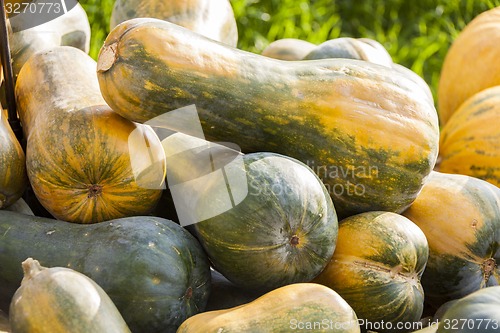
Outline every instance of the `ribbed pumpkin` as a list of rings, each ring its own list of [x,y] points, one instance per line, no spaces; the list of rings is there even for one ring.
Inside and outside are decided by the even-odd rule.
[[[391,66],[393,62],[391,56],[381,44],[374,40],[366,38],[358,38],[360,39],[346,37],[342,37],[329,40],[322,43],[308,53],[303,59],[308,60],[331,58],[342,58],[363,60],[389,67]]]
[[[392,69],[364,61],[348,59],[326,59],[315,61],[282,61],[243,51],[221,44],[169,22],[152,19],[133,19],[118,25],[108,36],[98,58],[98,77],[103,96],[114,110],[128,119],[144,122],[179,108],[195,104],[206,138],[212,141],[232,142],[240,146],[244,153],[264,151],[277,153],[295,158],[310,166],[322,179],[331,194],[338,214],[344,217],[360,212],[374,210],[401,211],[411,204],[420,190],[424,180],[435,164],[439,139],[437,114],[433,104],[414,81]]]
[[[227,152],[219,147],[201,146],[205,141],[178,133],[163,140],[169,166],[168,177],[178,183],[184,180],[183,191],[190,194],[186,199],[188,207],[175,201],[178,214],[182,216],[188,214],[192,216],[191,221],[200,221],[192,225],[193,231],[206,251],[215,269],[237,286],[255,292],[266,292],[290,283],[308,282],[321,272],[331,257],[335,248],[338,226],[336,213],[331,199],[325,187],[311,169],[297,160],[274,153],[255,153],[243,155],[239,163],[224,165],[208,174],[225,173],[224,178],[209,177],[199,172],[209,168],[210,164],[219,165]],[[193,159],[182,158],[188,151],[193,154]],[[198,157],[207,156],[205,165]]]
[[[380,332],[395,332],[398,323],[409,323],[418,321],[423,313],[424,293],[420,281],[423,272],[428,258],[428,245],[424,234],[416,225],[406,218],[393,212],[380,212],[367,212],[349,217],[340,221],[337,247],[330,262],[324,270],[313,282],[324,284],[339,293],[352,307],[360,319],[370,323],[392,323],[382,327]]]
[[[475,17],[461,32],[454,41],[447,53],[442,66],[438,89],[438,108],[441,124],[444,125],[465,100],[484,89],[500,84],[500,64],[498,60],[500,56],[500,22],[500,6],[484,12]]]
[[[38,53],[32,56],[22,69],[16,84],[16,93],[20,117],[27,140],[27,151],[26,162],[28,174],[33,190],[41,204],[56,218],[71,222],[92,223],[126,216],[147,214],[154,208],[160,196],[165,173],[165,155],[157,136],[151,128],[125,119],[110,109],[102,98],[95,73],[96,62],[78,48],[63,46]]]
[[[433,172],[426,182],[420,194],[408,210],[402,213],[420,227],[427,237],[430,251],[428,263],[422,278],[422,284],[426,293],[426,301],[437,307],[450,300],[461,298],[479,289],[489,286],[499,285],[500,279],[500,271],[497,264],[500,259],[500,232],[500,189],[487,182],[470,176]]]
[[[15,203],[22,195],[28,184],[28,180],[26,172],[25,155],[19,142],[12,130],[4,113],[3,110],[0,110],[0,210]]]
[[[110,21],[110,28],[112,29],[119,24],[129,19],[146,17],[147,18],[155,18],[165,20],[176,24],[218,41],[225,43],[232,46],[237,46],[238,35],[236,22],[231,4],[229,0],[117,0],[115,1]]]
[[[441,172],[462,174],[471,176],[485,180],[500,187],[500,130],[497,123],[500,118],[500,85],[484,90],[474,95],[463,103],[442,128],[439,155],[439,164],[435,169]]]
[[[349,333],[359,333],[360,330],[356,314],[346,301],[334,291],[322,285],[311,283],[299,283],[285,286],[269,292],[252,302],[231,309],[205,312],[193,316],[184,321],[176,333],[195,333],[204,332],[211,333],[224,332],[230,333],[273,332],[273,333],[299,331]]]
[[[295,60],[301,60],[311,51],[316,48],[316,44],[314,44],[304,40],[293,38],[286,38],[272,41],[261,53],[261,55],[269,57],[276,59],[292,61]]]
[[[42,267],[38,261],[29,258],[22,263],[24,275],[21,285],[12,298],[9,314],[9,321],[14,333],[35,333],[39,332],[62,333],[131,333],[120,313],[104,290],[92,280],[85,275],[71,269],[63,267]]]

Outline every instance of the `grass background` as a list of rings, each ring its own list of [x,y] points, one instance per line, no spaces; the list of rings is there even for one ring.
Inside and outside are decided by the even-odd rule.
[[[500,5],[500,0],[422,0],[418,1],[400,0],[377,1],[371,0],[318,0],[314,1],[292,0],[231,0],[239,32],[238,48],[253,52],[259,53],[272,41],[283,38],[299,38],[318,44],[329,39],[340,37],[365,37],[374,39],[383,44],[393,58],[394,62],[401,64],[411,69],[424,78],[429,85],[435,97],[441,67],[446,53],[452,42],[467,23],[480,13]],[[114,0],[82,0],[81,2],[87,12],[92,29],[91,57],[96,58],[104,39],[109,32],[109,19],[112,11]]]

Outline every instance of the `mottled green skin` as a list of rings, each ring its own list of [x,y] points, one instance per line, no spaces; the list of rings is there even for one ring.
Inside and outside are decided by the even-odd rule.
[[[43,266],[69,267],[86,275],[100,285],[112,300],[133,332],[174,332],[184,319],[205,309],[210,287],[210,272],[207,258],[198,242],[189,233],[173,222],[155,217],[130,217],[89,225],[81,225],[43,218],[23,215],[14,212],[0,211],[0,300],[2,309],[8,308],[8,303],[21,281],[23,274],[20,263],[30,256],[38,259]]]
[[[215,268],[237,286],[250,290],[268,291],[291,283],[308,282],[321,272],[330,259],[335,248],[338,228],[337,217],[331,200],[323,185],[311,170],[298,161],[272,153],[256,153],[243,155],[248,185],[248,194],[243,201],[228,211],[214,217],[195,224],[194,229]],[[209,186],[201,190],[209,196],[214,195],[214,189]],[[294,235],[298,236],[298,244],[292,244]]]
[[[455,302],[443,315],[438,326],[437,333],[454,333],[458,332],[465,333],[491,333],[500,331],[500,286],[495,286],[477,291]]]
[[[424,234],[417,226],[407,219],[397,214],[385,212],[369,212],[352,216],[340,222],[338,247],[332,259],[327,276],[320,275],[317,281],[326,285],[335,290],[352,306],[358,317],[371,323],[392,323],[392,330],[387,326],[380,328],[380,332],[405,332],[396,328],[397,323],[410,323],[418,321],[423,313],[424,299],[424,292],[420,280],[425,268],[429,253],[428,245]],[[344,230],[351,230],[347,234]],[[371,327],[365,326],[365,330]]]
[[[108,52],[102,52],[98,64],[98,77],[103,96],[111,107],[123,116],[134,121],[144,122],[171,110],[195,104],[206,136],[208,140],[235,142],[245,152],[271,151],[296,158],[316,169],[321,168],[348,170],[353,166],[361,170],[378,169],[377,176],[358,176],[349,171],[346,176],[320,175],[332,196],[339,218],[366,211],[380,210],[401,212],[415,199],[425,178],[434,166],[437,155],[438,137],[437,115],[431,102],[415,82],[393,70],[365,62],[348,59],[329,59],[310,61],[281,61],[223,46],[169,23],[150,19],[129,21],[109,35],[106,43],[108,47],[118,40],[118,53],[113,61]],[[359,143],[358,133],[346,131],[342,122],[350,117],[335,119],[336,113],[380,103],[371,99],[382,96],[397,96],[400,109],[415,108],[404,124],[395,110],[379,111],[377,128],[371,128],[373,143],[390,135],[395,128],[404,128],[405,134],[425,126],[426,140],[412,142],[415,156],[409,159],[402,157],[408,151],[397,146],[371,148]],[[353,93],[345,110],[330,94],[342,95],[345,88]],[[147,50],[152,43],[177,46],[162,52],[162,58]],[[165,35],[165,40],[147,40],[147,29]],[[355,96],[359,86],[372,87],[369,95]],[[193,64],[185,62],[179,45],[188,50]],[[114,61],[109,69],[102,65]],[[223,57],[231,54],[230,61]],[[169,66],[168,61],[176,65]]]
[[[461,230],[462,236],[469,235],[469,241],[457,238],[451,234],[444,236],[440,233],[438,237],[432,232],[434,225],[442,222],[432,220],[433,212],[429,211],[429,217],[427,221],[414,219],[415,215],[411,208],[404,214],[422,228],[426,234],[429,244],[430,252],[428,262],[422,278],[422,284],[426,293],[426,300],[435,307],[439,307],[446,302],[464,297],[481,288],[500,285],[500,233],[500,189],[485,181],[470,176],[433,172],[428,180],[429,191],[424,187],[425,195],[416,200],[432,202],[435,209],[440,209],[443,204],[437,194],[448,196],[453,205],[453,209],[443,207],[443,212],[437,213],[447,218],[443,225],[437,225],[435,228]],[[483,262],[491,258],[495,259],[496,265],[489,274],[485,274]],[[457,216],[456,209],[463,206],[464,201],[475,209],[473,213],[473,218],[469,219],[471,213],[467,209]],[[452,246],[448,253],[444,253],[435,249],[435,244],[444,243]],[[445,188],[448,193],[441,192],[434,194],[433,189]],[[452,200],[457,196],[460,201]]]

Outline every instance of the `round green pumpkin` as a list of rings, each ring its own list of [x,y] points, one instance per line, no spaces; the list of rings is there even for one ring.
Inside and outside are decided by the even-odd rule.
[[[304,164],[294,159],[274,153],[254,153],[243,156],[243,165],[248,193],[243,200],[232,208],[220,214],[194,224],[194,230],[215,268],[237,286],[247,289],[268,291],[287,284],[301,282],[309,282],[325,267],[332,255],[335,248],[338,226],[335,209],[326,189],[317,176]],[[215,184],[208,183],[202,188],[198,188],[205,200],[219,197],[218,189]],[[213,206],[219,203],[215,198]]]
[[[337,247],[331,261],[325,269],[314,281],[325,285],[335,290],[349,303],[363,323],[366,329],[370,329],[369,325],[384,323],[379,332],[403,332],[395,329],[399,323],[412,323],[419,320],[423,312],[424,292],[420,282],[428,257],[428,245],[424,234],[416,225],[406,218],[398,214],[378,211],[355,215],[340,221]]]

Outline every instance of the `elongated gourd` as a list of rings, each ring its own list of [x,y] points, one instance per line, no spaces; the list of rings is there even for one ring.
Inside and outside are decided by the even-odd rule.
[[[204,312],[189,318],[178,328],[177,333],[221,332],[234,333],[267,332],[290,332],[296,330],[304,330],[318,332],[359,333],[360,329],[356,314],[346,301],[331,289],[321,285],[312,283],[299,283],[287,285],[269,292],[249,303],[231,309]]]
[[[25,154],[18,140],[13,132],[2,109],[0,112],[0,209],[5,208],[15,203],[22,195],[28,184],[28,180],[26,172],[25,158]]]
[[[21,285],[12,298],[9,313],[9,320],[14,333],[33,333],[40,332],[63,333],[131,333],[118,310],[104,290],[92,280],[85,275],[68,268],[60,267],[45,268],[38,261],[28,257],[22,264],[24,275]]]
[[[96,62],[82,51],[73,47],[63,46],[34,54],[21,70],[16,85],[16,94],[19,114],[27,140],[26,164],[29,178],[34,192],[41,204],[56,218],[70,222],[91,223],[127,216],[148,214],[155,206],[161,194],[166,169],[164,152],[156,134],[150,127],[135,123],[120,116],[107,106],[100,93],[95,71]]]
[[[45,218],[25,215],[8,211],[0,211],[0,308],[7,311],[11,299],[19,287],[23,277],[23,272],[19,263],[30,257],[36,257],[40,264],[46,267],[66,267],[86,275],[94,281],[106,292],[122,315],[131,331],[135,333],[146,333],[174,332],[185,319],[205,309],[210,289],[210,270],[208,260],[199,243],[191,234],[174,222],[160,218],[148,216],[136,216],[87,225],[71,223]]]
[[[118,25],[108,36],[98,58],[98,78],[103,97],[116,112],[131,120],[145,122],[179,108],[195,104],[206,138],[212,141],[226,141],[236,143],[245,152],[270,151],[295,158],[307,164],[320,176],[332,197],[339,216],[344,217],[359,212],[374,210],[403,211],[415,198],[436,161],[438,144],[438,120],[434,105],[414,81],[394,70],[363,61],[347,59],[328,59],[313,61],[282,61],[243,51],[219,43],[171,23],[153,19],[133,19]]]

